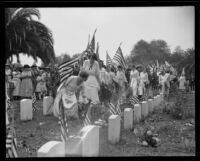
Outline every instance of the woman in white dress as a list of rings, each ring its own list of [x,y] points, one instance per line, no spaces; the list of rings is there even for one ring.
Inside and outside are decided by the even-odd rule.
[[[136,69],[134,64],[132,67],[132,69],[130,73],[130,79],[131,83],[130,81],[130,87],[131,87],[133,92],[133,96],[136,96],[137,95],[138,85],[139,73]]]
[[[124,72],[122,68],[122,65],[121,67],[119,64],[117,73],[114,79],[114,81],[118,83],[120,89],[119,90],[119,94],[123,96],[124,98],[125,96],[125,87],[127,86],[125,86],[127,82],[127,80]]]
[[[94,103],[99,103],[99,99],[98,92],[100,89],[100,71],[98,62],[96,60],[96,55],[94,54],[89,56],[89,60],[85,60],[82,69],[82,71],[86,72],[89,75],[87,81],[84,83],[85,87],[85,96],[89,99]]]
[[[186,89],[185,86],[186,79],[184,74],[181,74],[180,78],[179,79],[179,89],[184,90]]]
[[[54,102],[53,109],[54,116],[58,117],[59,115],[59,105],[61,100],[62,102],[65,110],[65,114],[69,117],[74,117],[78,119],[78,104],[76,96],[76,92],[79,91],[80,91],[82,96],[85,97],[84,88],[83,84],[88,78],[88,74],[85,72],[80,72],[79,76],[71,76],[63,83],[58,87],[57,94]]]
[[[141,66],[139,69],[139,79],[138,94],[139,98],[143,98],[142,97],[145,93],[146,89],[145,88],[145,84],[148,83],[148,74],[143,71],[143,67]]]

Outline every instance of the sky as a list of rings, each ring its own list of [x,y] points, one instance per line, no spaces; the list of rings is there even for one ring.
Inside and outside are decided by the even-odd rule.
[[[108,50],[109,55],[113,57],[120,43],[122,42],[121,48],[124,56],[129,55],[135,44],[142,39],[148,42],[155,39],[161,39],[166,41],[172,52],[178,45],[184,50],[188,48],[194,48],[194,26],[195,28],[194,19],[194,7],[190,6],[183,6],[181,7],[137,7],[93,8],[39,8],[41,15],[40,21],[43,23],[52,31],[54,40],[54,48],[56,56],[66,53],[72,56],[73,54],[80,53],[85,50],[89,39],[89,34],[91,39],[95,29],[97,29],[95,36],[96,42],[99,42],[99,49],[100,59],[106,61],[106,50]],[[21,56],[22,64],[28,63],[29,65],[33,65],[33,59]],[[40,60],[38,64],[42,64]]]

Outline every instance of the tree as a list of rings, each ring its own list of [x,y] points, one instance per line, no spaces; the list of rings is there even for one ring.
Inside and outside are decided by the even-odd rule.
[[[157,60],[160,62],[164,63],[165,60],[169,60],[170,56],[170,50],[167,44],[164,40],[153,40],[149,43],[144,40],[139,40],[141,41],[138,41],[132,50],[131,53],[130,57],[127,58],[129,59],[128,62],[131,63],[140,63],[146,66],[147,65],[153,63],[155,63],[155,60]]]
[[[66,53],[62,53],[61,55],[56,57],[56,62],[57,64],[61,64],[67,61],[71,60],[71,59],[70,55]]]
[[[40,22],[33,19],[33,16],[36,16],[36,18],[40,19],[40,14],[38,9],[32,8],[6,8],[5,11],[5,21],[6,43],[6,60],[14,55],[16,55],[18,63],[19,62],[20,62],[19,58],[19,54],[22,53],[27,55],[33,57],[33,59],[37,61],[37,57],[39,57],[46,65],[50,62],[54,62],[55,58],[55,55],[53,45],[53,37],[51,32],[45,25]]]
[[[163,63],[165,60],[169,60],[170,54],[170,48],[168,46],[166,41],[162,40],[152,40],[150,43],[150,47],[151,55],[153,58],[158,60],[158,61]]]

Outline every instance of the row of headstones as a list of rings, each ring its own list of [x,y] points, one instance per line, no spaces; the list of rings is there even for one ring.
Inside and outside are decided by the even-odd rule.
[[[32,100],[33,99],[22,99],[20,102],[20,120],[24,121],[28,120],[32,120],[33,116]],[[48,115],[52,113],[52,110],[51,112],[50,107],[53,102],[53,98],[50,96],[46,96],[48,97],[44,97],[43,100],[43,115]]]
[[[65,140],[59,141],[50,141],[43,145],[37,152],[37,156],[40,157],[55,157],[76,156],[98,156],[99,154],[99,130],[101,126],[95,125],[88,125],[90,126],[86,126],[81,129],[77,136],[70,136],[67,140],[66,145],[64,141]],[[152,99],[145,101],[140,104],[135,104],[134,109],[130,108],[125,108],[124,113],[124,128],[126,129],[130,129],[134,126],[133,125],[134,122],[138,122],[143,118],[147,117],[150,113],[154,111],[155,107],[159,105],[163,100],[163,94],[159,94],[161,95],[156,96]],[[108,141],[111,143],[117,143],[120,139],[121,119],[119,115],[112,115],[109,117],[108,130]]]
[[[138,122],[145,118],[151,113],[155,110],[155,107],[160,107],[162,108],[164,106],[159,106],[164,100],[164,96],[165,95],[161,94],[156,96],[152,99],[148,99],[148,101],[144,101],[140,103],[142,104],[136,104],[135,103],[134,108],[125,108],[124,111],[124,129],[128,130],[133,128],[133,124]],[[119,115],[112,115],[109,117],[108,130],[108,138],[109,142],[114,144],[118,142],[119,142],[120,139],[121,119]]]

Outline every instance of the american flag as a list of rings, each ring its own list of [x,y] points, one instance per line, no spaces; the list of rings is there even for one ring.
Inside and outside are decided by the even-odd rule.
[[[132,105],[137,104],[139,104],[139,100],[137,96],[132,96],[130,97],[129,97],[128,101],[129,99],[129,101]]]
[[[109,111],[112,115],[116,115],[117,113],[115,106],[114,107],[113,103],[109,103],[108,105],[109,109]]]
[[[87,112],[83,123],[85,125],[83,126],[91,125],[92,124],[90,118],[89,119],[88,114]],[[97,103],[94,102],[91,102],[89,106],[91,106]]]
[[[67,61],[63,63],[60,65],[59,64],[58,71],[58,72],[60,76],[60,84],[62,84],[66,79],[70,77],[73,73],[74,66],[78,63],[79,63],[79,61],[83,56],[84,58],[84,56],[86,52],[86,50],[82,52],[79,57],[73,59],[69,61]]]
[[[87,113],[83,123],[85,127],[86,126],[91,125],[91,122],[88,116],[88,115]]]
[[[106,66],[113,66],[113,64],[112,60],[107,51],[106,52]]]
[[[64,141],[66,142],[67,138],[69,137],[68,133],[68,129],[67,118],[65,114],[64,108],[62,100],[60,100],[59,105],[59,112],[60,110],[59,115],[59,123],[61,127],[61,135]]]
[[[90,51],[88,52],[94,53],[95,51],[95,34],[97,30],[96,28],[93,35],[93,36],[88,49]]]
[[[117,50],[115,56],[114,54],[113,60],[116,64],[122,66],[124,70],[126,67],[125,59],[124,59],[122,51],[120,45]]]
[[[59,64],[58,70],[59,75],[60,73],[60,83],[61,83],[65,80],[72,75],[74,66],[79,62],[79,57],[75,58],[72,60],[65,62],[60,65]]]
[[[11,158],[17,158],[18,157],[16,149],[17,149],[17,144],[16,139],[13,135],[13,134],[9,132],[6,138],[6,157]]]
[[[33,93],[32,100],[32,104],[33,112],[37,111],[38,110],[37,107],[36,97],[35,93]]]
[[[117,114],[121,116],[122,112],[121,113],[120,104],[121,106],[124,102],[125,104],[125,99],[124,99],[121,97],[120,99],[119,97],[116,108]]]

